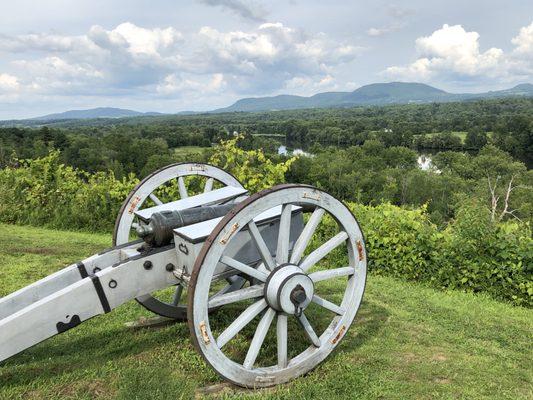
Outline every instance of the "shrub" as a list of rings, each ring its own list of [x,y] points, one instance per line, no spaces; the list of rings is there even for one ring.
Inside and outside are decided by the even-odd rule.
[[[424,207],[413,210],[407,210],[388,204],[383,204],[375,207],[358,205],[352,203],[348,205],[357,217],[365,235],[369,261],[369,270],[374,274],[385,274],[413,281],[426,282],[435,287],[487,293],[493,297],[529,307],[533,306],[533,241],[529,224],[513,222],[491,223],[487,208],[473,200],[461,206],[455,219],[443,231],[431,223]]]
[[[121,204],[138,180],[133,175],[117,180],[112,172],[99,172],[90,174],[59,163],[59,152],[53,151],[47,156],[33,160],[17,160],[18,167],[10,167],[0,170],[0,222],[37,225],[66,229],[81,229],[91,231],[111,230]]]

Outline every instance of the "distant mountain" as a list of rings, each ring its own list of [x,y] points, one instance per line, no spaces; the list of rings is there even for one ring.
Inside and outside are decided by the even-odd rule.
[[[146,112],[146,113],[125,109],[106,107],[102,107],[100,108],[96,108],[84,110],[71,110],[59,113],[50,114],[43,116],[32,118],[30,120],[43,121],[57,120],[78,119],[110,118],[132,117],[139,116],[145,116],[164,115],[156,112]]]
[[[450,93],[422,83],[392,82],[390,83],[378,83],[363,86],[351,92],[328,92],[316,94],[309,97],[290,95],[281,95],[270,97],[248,98],[239,100],[229,107],[219,109],[212,111],[217,113],[226,112],[246,112],[311,108],[348,107],[362,105],[377,105],[460,101],[474,99],[520,96],[533,96],[533,84],[520,84],[510,89],[480,93]]]
[[[479,93],[452,93],[421,83],[391,82],[365,85],[351,92],[329,92],[319,93],[309,97],[292,95],[281,95],[270,97],[247,98],[241,99],[230,106],[210,111],[182,111],[172,115],[190,115],[231,112],[253,112],[313,108],[332,108],[362,106],[396,104],[444,102],[461,101],[509,97],[533,97],[533,84],[521,84],[509,89]],[[71,120],[81,120],[130,117],[157,116],[170,115],[156,112],[141,112],[125,109],[107,107],[84,110],[72,110],[24,120],[12,120],[0,121],[0,126],[36,126],[45,124],[64,124]]]

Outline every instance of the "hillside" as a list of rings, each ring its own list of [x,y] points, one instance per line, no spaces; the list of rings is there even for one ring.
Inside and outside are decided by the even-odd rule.
[[[331,92],[321,93],[308,97],[288,95],[282,95],[270,97],[247,98],[239,100],[229,107],[218,109],[212,112],[233,112],[238,111],[243,112],[311,108],[346,107],[361,105],[377,105],[461,101],[477,99],[519,96],[533,96],[533,84],[522,84],[505,90],[482,93],[450,93],[422,83],[392,82],[390,83],[377,83],[363,86],[351,92]]]
[[[388,278],[370,275],[362,307],[354,324],[337,350],[311,373],[283,386],[257,392],[241,390],[222,384],[213,397],[266,399],[283,398],[305,399],[318,398],[398,399],[417,398],[521,399],[532,398],[533,370],[531,355],[531,333],[533,329],[533,311],[501,303],[484,297],[454,292],[442,292]],[[0,399],[55,398],[96,398],[107,399],[142,398],[159,399],[203,397],[204,388],[222,382],[194,350],[189,338],[189,329],[185,323],[158,328],[133,331],[124,327],[124,323],[149,314],[133,301],[109,314],[94,318],[81,326],[41,344],[0,365]],[[46,275],[65,265],[109,246],[111,239],[109,235],[66,232],[0,224],[0,297]]]
[[[146,112],[146,113],[125,109],[106,107],[102,107],[100,108],[96,108],[84,110],[71,110],[59,113],[50,114],[42,116],[31,118],[31,120],[44,121],[76,119],[108,118],[120,118],[124,117],[147,116],[162,115],[164,114],[153,112]]]

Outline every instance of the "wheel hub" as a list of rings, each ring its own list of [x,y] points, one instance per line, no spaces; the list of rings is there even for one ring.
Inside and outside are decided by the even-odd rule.
[[[304,309],[308,306],[312,299],[314,294],[314,286],[312,280],[298,266],[291,264],[286,264],[278,267],[270,274],[265,285],[265,297],[268,304],[275,310],[299,316]]]

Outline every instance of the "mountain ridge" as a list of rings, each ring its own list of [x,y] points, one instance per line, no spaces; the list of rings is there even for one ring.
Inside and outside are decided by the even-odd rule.
[[[533,96],[533,84],[525,83],[517,85],[509,89],[479,93],[451,93],[426,84],[413,82],[391,82],[387,83],[375,83],[363,86],[351,92],[323,92],[310,96],[282,95],[239,99],[230,106],[213,110],[214,113],[233,112],[271,111],[285,109],[340,107],[346,107],[364,105],[377,105],[460,101],[476,99],[516,96]]]
[[[243,98],[236,101],[230,106],[209,111],[198,112],[194,111],[183,111],[174,113],[142,112],[126,109],[110,107],[103,107],[81,110],[70,110],[27,119],[1,121],[6,122],[26,121],[32,123],[82,119],[115,118],[172,115],[189,115],[205,113],[244,112],[255,112],[312,108],[330,108],[398,104],[464,101],[518,96],[525,97],[533,97],[533,84],[523,83],[508,89],[478,93],[451,93],[426,84],[413,82],[390,82],[386,83],[375,83],[362,86],[350,92],[325,92],[317,93],[311,96],[303,96],[284,94],[273,96]]]
[[[146,116],[163,115],[163,113],[153,112],[140,112],[132,110],[112,107],[99,107],[95,108],[80,110],[70,110],[58,113],[54,113],[28,119],[28,120],[41,121],[55,120],[78,119],[107,118],[117,118],[139,116]]]

